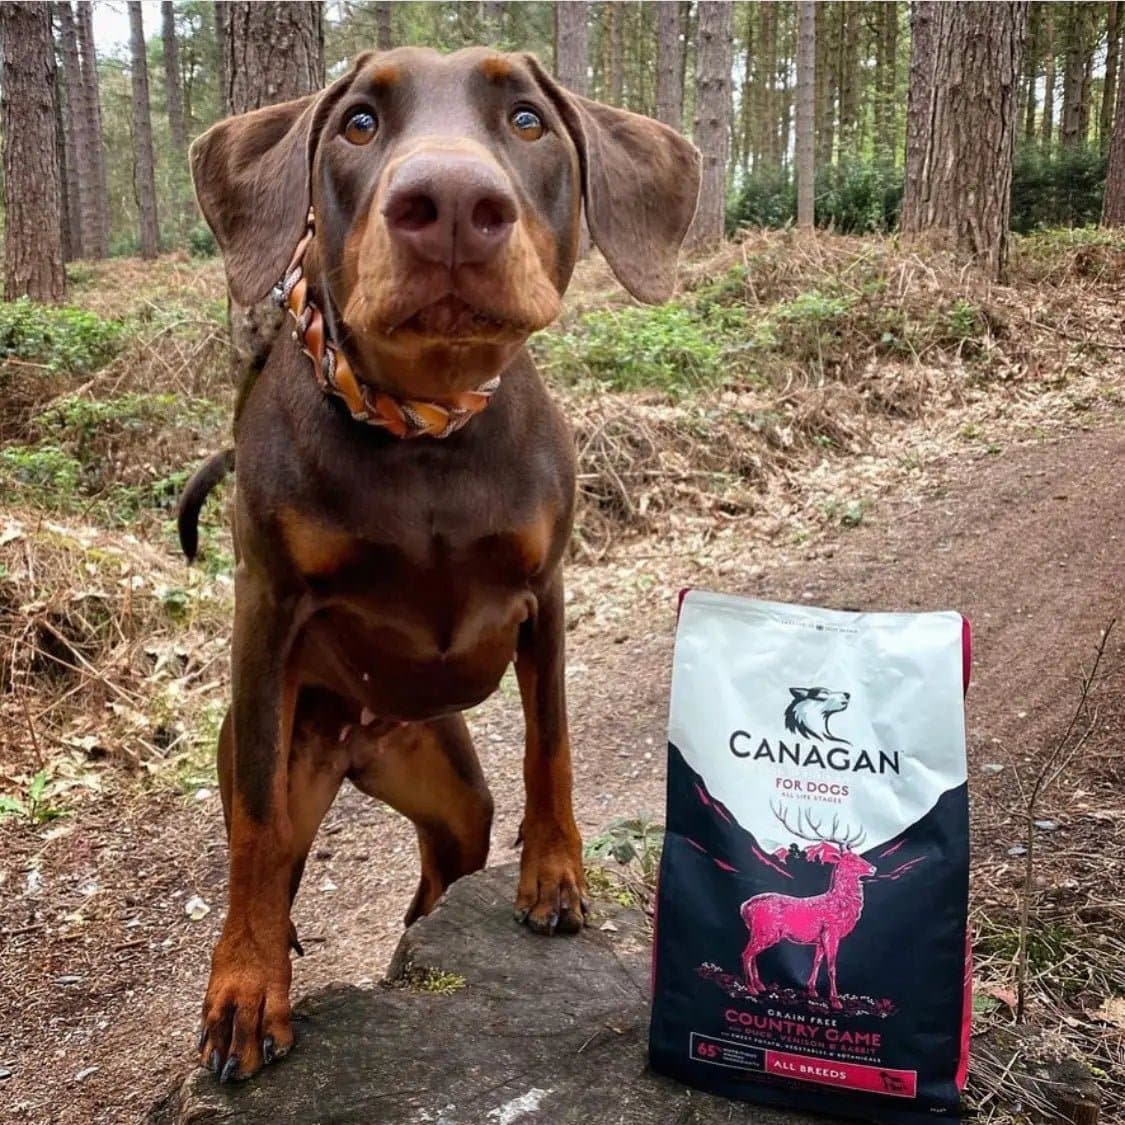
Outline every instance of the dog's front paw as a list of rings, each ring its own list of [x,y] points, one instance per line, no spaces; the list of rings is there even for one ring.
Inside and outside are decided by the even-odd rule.
[[[535,932],[548,935],[555,933],[576,933],[584,927],[588,911],[581,842],[576,827],[572,824],[566,827],[554,825],[525,826],[520,878],[515,905],[515,918]]]
[[[201,1064],[219,1076],[221,1082],[249,1078],[262,1067],[287,1053],[294,1043],[289,996],[291,969],[287,946],[265,948],[251,936],[234,937],[224,934],[213,954],[211,976],[204,1002],[198,1042]]]

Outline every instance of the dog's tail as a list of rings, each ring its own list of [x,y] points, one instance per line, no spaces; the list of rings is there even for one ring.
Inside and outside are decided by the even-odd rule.
[[[235,449],[226,449],[209,457],[188,481],[181,496],[177,513],[177,526],[180,545],[189,562],[195,559],[198,549],[198,520],[201,509],[211,491],[235,468]]]

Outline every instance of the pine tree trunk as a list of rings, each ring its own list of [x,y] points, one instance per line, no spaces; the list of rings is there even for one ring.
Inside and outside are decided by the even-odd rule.
[[[922,221],[921,215],[915,216],[912,210],[922,201],[924,169],[934,93],[933,89],[936,9],[941,0],[914,0],[910,8],[911,31],[911,52],[909,77],[904,191],[900,224],[903,230],[919,228]]]
[[[777,121],[773,139],[774,151],[773,161],[779,168],[787,169],[789,162],[791,128],[794,106],[793,88],[789,85],[789,79],[795,68],[795,35],[790,33],[796,30],[791,26],[790,17],[793,13],[791,6],[779,6],[777,25],[778,31],[778,65],[775,88],[775,105],[777,109]]]
[[[615,106],[622,106],[623,84],[623,5],[619,3],[608,3],[605,9],[608,22],[610,47],[608,81],[608,101]]]
[[[156,204],[155,172],[147,64],[147,57],[143,26],[142,6],[140,0],[129,0],[128,6],[131,34],[131,74],[134,157],[134,184],[139,215],[140,253],[143,258],[155,258],[159,251],[159,233]]]
[[[481,41],[498,47],[504,41],[504,31],[505,15],[507,4],[498,0],[483,0],[481,7],[481,19],[485,38]]]
[[[726,170],[730,147],[732,40],[732,3],[703,0],[697,5],[698,17],[695,112],[692,137],[702,154],[702,183],[699,203],[689,240],[694,248],[714,246],[722,240],[724,230]]]
[[[65,298],[65,273],[62,251],[62,185],[58,156],[55,99],[56,64],[49,4],[13,2],[0,3],[0,92],[2,104],[6,201],[4,250],[5,300],[14,300],[24,296],[40,302],[59,302]]]
[[[161,8],[162,20],[162,34],[166,105],[172,144],[177,153],[186,152],[186,136],[178,43],[176,35],[174,6],[171,0],[162,0]]]
[[[658,47],[657,68],[656,115],[658,120],[678,130],[683,130],[683,102],[681,17],[680,6],[677,1],[657,4],[658,29],[657,34]]]
[[[1028,41],[1025,53],[1025,92],[1023,98],[1024,126],[1023,131],[1024,141],[1029,144],[1035,140],[1035,126],[1038,71],[1042,38],[1043,8],[1042,4],[1033,2],[1030,8]]]
[[[83,185],[88,183],[88,147],[85,132],[84,94],[73,13],[69,0],[54,5],[58,19],[63,68],[60,82],[61,108],[65,163],[63,180],[66,200],[66,226],[67,260],[83,257],[86,240],[83,231]],[[94,202],[88,189],[89,206]],[[96,219],[94,215],[90,221],[92,229]]]
[[[818,51],[822,59],[823,79],[822,103],[820,113],[821,122],[818,128],[817,163],[824,167],[832,162],[834,153],[838,94],[839,36],[840,4],[818,4],[818,11],[823,13],[823,45],[818,29]]]
[[[1054,120],[1056,73],[1054,16],[1054,5],[1046,4],[1042,10],[1044,41],[1045,67],[1043,113],[1041,127],[1041,142],[1044,149],[1049,149],[1054,139]]]
[[[798,227],[812,229],[814,224],[815,126],[815,66],[816,50],[815,39],[816,5],[813,0],[801,0],[799,11],[799,23],[797,75],[796,162],[797,185]]]
[[[390,2],[379,2],[374,4],[376,28],[376,47],[381,50],[390,50],[393,46],[392,13],[392,7]]]
[[[88,169],[82,174],[83,220],[83,252],[86,257],[99,259],[108,256],[110,227],[107,176],[96,52],[93,35],[92,6],[90,0],[77,0],[77,25],[87,149]]]
[[[1087,48],[1087,4],[1081,0],[1073,0],[1067,5],[1065,29],[1065,62],[1063,80],[1063,103],[1060,124],[1060,140],[1063,148],[1075,148],[1084,140],[1083,125],[1085,98],[1085,68]]]
[[[225,5],[224,46],[227,89],[226,100],[230,113],[241,113],[301,96],[320,89],[324,84],[324,40],[322,6],[321,2],[265,0],[233,0]]]
[[[1125,80],[1117,82],[1115,117],[1109,151],[1104,196],[1102,222],[1103,226],[1125,227]]]
[[[758,92],[755,120],[755,132],[756,136],[754,166],[756,171],[766,164],[772,164],[774,159],[774,147],[773,139],[776,129],[775,89],[777,66],[777,5],[769,2],[759,6],[761,50],[756,60],[756,84]]]
[[[896,101],[898,23],[899,19],[898,4],[893,0],[888,0],[879,6],[878,11],[881,16],[877,53],[876,102],[876,153],[881,162],[894,165],[896,141]]]
[[[744,55],[743,80],[740,97],[738,130],[740,135],[740,165],[744,175],[749,173],[754,154],[753,149],[753,113],[755,102],[755,94],[753,80],[755,51],[757,46],[755,23],[756,6],[752,4],[743,4],[743,11],[745,16],[744,33]]]
[[[1099,141],[1102,153],[1108,151],[1113,129],[1117,84],[1119,80],[1120,54],[1122,34],[1121,25],[1122,7],[1119,0],[1110,0],[1107,6],[1107,44],[1102,103],[1100,108],[1099,125]]]
[[[561,84],[575,93],[585,96],[588,91],[588,38],[587,15],[588,4],[583,0],[554,4],[555,30],[555,74]]]
[[[322,6],[320,2],[280,2],[276,0],[234,0],[215,7],[222,10],[225,99],[228,113],[238,114],[318,91],[324,85],[324,44]],[[284,317],[269,298],[249,308],[229,302],[229,320],[235,362],[234,379],[240,386],[247,371],[259,369],[266,359]]]
[[[1006,272],[1012,164],[1018,122],[1016,111],[1028,17],[1028,3],[969,0],[959,4],[936,3],[930,33],[933,64],[928,128],[909,156],[902,228],[906,236],[926,235],[972,255],[993,278],[1002,280]],[[915,106],[911,90],[912,125]],[[912,58],[912,85],[915,72]]]
[[[862,4],[857,3],[846,3],[840,6],[843,23],[840,38],[840,62],[839,66],[840,96],[839,145],[841,155],[852,155],[855,147],[860,104],[859,89],[860,74],[859,57],[859,37],[863,20]]]

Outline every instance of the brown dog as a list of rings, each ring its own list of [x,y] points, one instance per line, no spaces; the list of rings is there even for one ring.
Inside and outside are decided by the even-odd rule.
[[[653,121],[577,97],[558,86],[533,57],[472,49],[449,55],[403,49],[364,56],[322,93],[220,122],[194,143],[190,161],[200,204],[224,254],[231,294],[244,305],[261,300],[284,276],[283,299],[293,314],[241,405],[235,431],[239,482],[235,504],[236,600],[232,661],[233,702],[222,727],[218,764],[230,849],[230,910],[213,958],[199,1045],[203,1062],[226,1079],[247,1077],[291,1047],[289,947],[297,942],[289,916],[310,844],[344,777],[406,815],[417,825],[422,876],[406,922],[429,911],[450,882],[485,865],[493,806],[461,713],[490,696],[514,659],[526,719],[525,806],[516,916],[539,933],[579,930],[585,917],[582,852],[571,804],[571,768],[565,703],[562,559],[571,524],[576,484],[572,438],[522,345],[556,316],[576,258],[583,199],[590,233],[624,286],[642,301],[659,302],[671,293],[678,249],[692,218],[699,185],[699,155],[683,137]],[[193,554],[199,505],[231,460],[220,454],[189,484],[181,510],[181,539]]]

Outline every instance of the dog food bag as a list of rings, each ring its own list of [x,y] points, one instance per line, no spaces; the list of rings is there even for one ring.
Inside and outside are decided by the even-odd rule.
[[[968,674],[968,627],[954,612],[908,614],[839,612],[691,591],[683,600],[676,638],[670,710],[667,829],[659,881],[650,1056],[655,1069],[703,1089],[751,1101],[878,1121],[914,1122],[958,1114],[968,1059],[971,974],[967,959],[968,817],[963,696]]]

